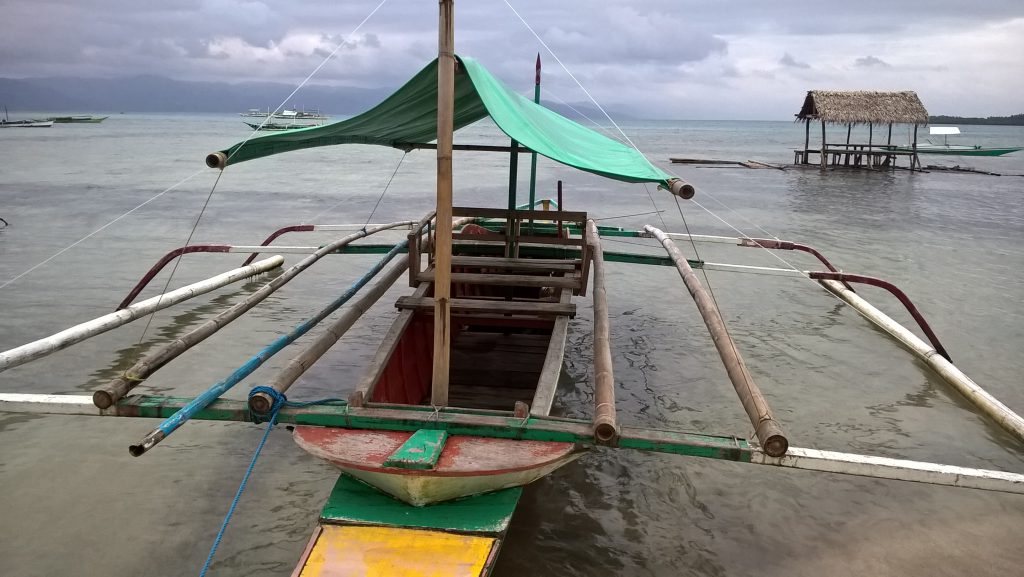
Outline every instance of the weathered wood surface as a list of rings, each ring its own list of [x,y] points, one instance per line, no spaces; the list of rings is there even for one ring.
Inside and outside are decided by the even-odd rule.
[[[496,269],[522,271],[532,271],[556,273],[561,272],[571,272],[578,269],[579,263],[575,261],[569,261],[561,259],[547,259],[513,258],[477,256],[465,256],[455,255],[452,259],[453,266],[479,267],[491,269]]]
[[[540,302],[500,301],[469,299],[451,299],[450,308],[453,313],[498,313],[524,315],[551,316],[567,315],[574,316],[576,311],[575,304]],[[402,309],[429,310],[432,305],[432,300],[428,297],[420,297],[406,296],[398,299],[395,306]]]
[[[564,360],[565,349],[569,320],[568,316],[560,316],[555,319],[550,337],[549,344],[542,369],[538,378],[534,397],[530,405],[531,415],[548,415],[551,410]],[[569,291],[562,291],[560,302],[564,304],[570,304],[572,296]]]
[[[602,443],[614,444],[619,434],[619,427],[616,421],[616,413],[614,389],[613,364],[610,349],[610,327],[604,277],[604,266],[603,253],[595,221],[589,219],[586,232],[587,244],[592,254],[593,278],[594,334],[593,338],[594,362],[594,398],[595,402],[594,429],[595,440]]]
[[[565,276],[524,275],[506,274],[479,273],[450,273],[451,283],[475,284],[493,286],[532,287],[579,288],[581,281],[577,275]],[[417,275],[418,280],[422,282],[435,282],[436,271],[430,269]]]
[[[727,329],[716,303],[705,291],[682,253],[665,233],[647,224],[644,229],[656,237],[662,244],[673,260],[686,287],[693,299],[710,334],[728,375],[758,438],[767,452],[773,456],[780,456],[785,453],[789,443],[780,426],[774,418],[766,400],[753,380]]]
[[[456,435],[449,436],[434,467],[430,469],[400,469],[387,467],[384,463],[412,437],[410,432],[361,430],[301,426],[294,429],[293,438],[299,446],[313,455],[331,462],[348,474],[372,485],[404,501],[417,506],[527,484],[580,456],[581,449],[573,443],[495,439]]]

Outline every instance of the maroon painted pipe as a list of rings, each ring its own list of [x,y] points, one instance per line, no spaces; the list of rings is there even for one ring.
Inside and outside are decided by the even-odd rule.
[[[835,272],[839,272],[828,260],[824,255],[814,248],[810,246],[792,242],[772,239],[750,238],[741,238],[741,245],[751,247],[762,247],[768,249],[791,250],[796,250],[806,252],[814,256],[830,271]],[[841,281],[848,290],[855,292],[851,286],[845,282]]]
[[[280,228],[267,237],[261,244],[261,246],[267,246],[277,238],[282,235],[288,232],[301,232],[312,231],[315,229],[315,225],[294,225]],[[245,266],[251,264],[260,253],[252,253],[242,265]]]
[[[916,321],[931,343],[937,353],[952,363],[950,357],[927,322],[906,294],[893,284],[881,279],[861,275],[857,275],[838,272],[809,272],[809,278],[816,280],[831,280],[843,282],[850,282],[866,284],[885,289],[895,296],[901,302]]]
[[[169,262],[183,254],[201,252],[215,252],[224,253],[229,252],[230,245],[190,245],[172,250],[165,255],[148,271],[119,305],[116,310],[121,310],[129,306],[132,302],[147,285]]]

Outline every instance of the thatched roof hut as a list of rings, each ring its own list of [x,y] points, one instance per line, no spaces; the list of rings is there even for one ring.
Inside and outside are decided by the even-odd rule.
[[[929,115],[915,92],[911,91],[890,92],[870,91],[835,91],[813,90],[808,92],[800,112],[796,115],[798,121],[810,122],[811,120],[839,124],[908,124],[923,125],[928,123]]]

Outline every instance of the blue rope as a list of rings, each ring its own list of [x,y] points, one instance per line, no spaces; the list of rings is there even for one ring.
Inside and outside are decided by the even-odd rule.
[[[278,413],[282,407],[304,407],[321,404],[345,404],[345,400],[337,398],[330,398],[305,402],[289,402],[284,394],[270,387],[262,386],[257,386],[250,391],[249,398],[258,393],[268,394],[273,400],[270,411],[263,413],[252,411],[252,415],[254,423],[267,422],[268,425],[258,445],[232,502],[219,530],[206,560],[200,572],[200,577],[205,577],[207,572],[235,510],[250,478],[257,460],[276,421]]]
[[[278,411],[286,400],[284,395],[269,387],[256,387],[252,392],[264,392],[270,394],[274,400],[269,416],[268,425],[259,443],[226,515],[219,530],[206,560],[200,572],[200,577],[205,577],[207,572],[235,510],[244,491],[259,456],[275,423]]]

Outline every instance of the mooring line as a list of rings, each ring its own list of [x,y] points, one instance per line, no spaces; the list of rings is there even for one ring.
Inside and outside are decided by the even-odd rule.
[[[395,168],[382,191],[368,217],[364,224],[364,229],[369,224],[381,202],[389,189],[403,162],[408,154],[408,152],[405,152],[398,162]]]
[[[318,66],[317,65],[282,102],[273,112],[266,117],[240,144],[236,146],[234,151],[228,155],[226,162],[239,151],[243,148],[245,144],[253,138],[266,123],[270,121],[274,114],[283,109],[290,99],[310,81],[338,52],[341,48],[351,41],[351,39],[362,27],[388,0],[381,0],[373,10],[342,40],[337,45],[332,52],[323,59]]]
[[[46,264],[81,243],[102,231],[141,208],[200,174],[206,171],[206,169],[202,169],[180,181],[112,220],[90,233],[62,249],[44,260],[0,285],[0,289],[4,288]]]
[[[138,353],[153,320],[157,315],[160,302],[164,297],[182,259],[183,255],[179,255],[176,259],[157,301],[157,308],[151,314],[147,315],[147,320],[142,332],[136,345],[136,352]],[[206,198],[185,242],[182,246],[188,246],[191,241],[216,189],[222,175],[224,171],[218,171],[216,178]],[[121,375],[127,377],[126,369]],[[126,355],[124,363],[130,361]]]

